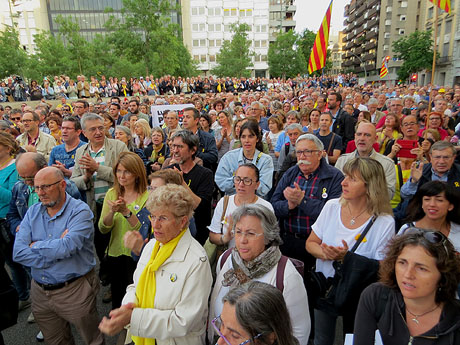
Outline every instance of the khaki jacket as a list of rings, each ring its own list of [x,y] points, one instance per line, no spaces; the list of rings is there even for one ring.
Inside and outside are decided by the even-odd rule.
[[[89,179],[87,183],[84,180],[85,171],[80,166],[79,160],[81,159],[83,155],[90,153],[90,144],[85,144],[77,149],[75,156],[75,165],[72,174],[71,179],[76,185],[80,191],[86,191],[86,201],[96,218],[96,202],[94,194],[94,184],[92,179]],[[125,144],[118,140],[106,138],[104,144],[106,153],[104,166],[101,164],[97,172],[97,178],[109,182],[110,187],[112,186],[114,177],[113,175],[112,166],[117,160],[120,153],[128,150]]]
[[[51,150],[56,146],[56,141],[54,137],[39,130],[39,135],[35,144],[35,148],[37,152],[45,156],[46,160],[48,161]],[[21,147],[24,149],[28,144],[28,134],[25,132],[18,136],[16,139]]]

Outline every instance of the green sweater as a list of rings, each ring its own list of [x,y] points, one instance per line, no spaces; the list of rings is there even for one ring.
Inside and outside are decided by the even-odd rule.
[[[121,213],[117,212],[114,214],[113,221],[111,226],[106,226],[103,222],[103,220],[110,210],[107,200],[113,201],[117,200],[116,191],[112,188],[108,190],[105,197],[102,210],[98,225],[101,232],[105,234],[111,231],[111,236],[108,249],[108,256],[117,257],[122,255],[131,256],[131,250],[125,247],[123,242],[123,238],[126,232],[131,231],[137,231],[141,228],[141,223],[137,222],[136,226],[132,227],[128,221]],[[141,209],[145,207],[145,204],[148,198],[148,192],[146,191],[138,197],[134,202],[127,204],[127,208],[134,214],[137,214]]]

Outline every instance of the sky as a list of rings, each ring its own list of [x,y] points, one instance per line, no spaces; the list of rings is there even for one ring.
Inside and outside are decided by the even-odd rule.
[[[296,14],[294,18],[296,21],[296,32],[302,32],[306,27],[316,33],[320,26],[330,2],[329,0],[295,0],[296,8]],[[331,29],[332,27],[331,35],[338,35],[338,33],[343,27],[344,16],[343,14],[345,5],[350,3],[350,0],[334,0],[333,4],[331,22]]]

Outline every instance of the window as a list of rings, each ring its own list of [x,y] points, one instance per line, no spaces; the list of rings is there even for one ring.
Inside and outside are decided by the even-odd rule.
[[[433,15],[434,7],[432,7],[428,9],[428,18],[426,19],[432,19],[433,17]]]
[[[252,9],[247,9],[246,12],[246,17],[251,17],[252,15]]]
[[[209,62],[215,62],[216,60],[216,59],[215,55],[209,55]]]
[[[450,46],[449,42],[445,43],[443,46],[443,50],[442,55],[443,57],[447,57],[449,54],[449,44]]]
[[[204,23],[200,23],[199,26],[199,31],[205,31],[205,24]]]
[[[205,62],[207,61],[206,56],[207,55],[200,55],[200,62],[204,63]]]
[[[237,9],[233,8],[231,10],[231,16],[237,16]]]
[[[392,12],[392,7],[391,6],[387,6],[386,11],[386,13]]]
[[[385,22],[385,25],[389,25],[387,26],[391,25],[391,19],[387,19]]]
[[[230,25],[226,24],[225,26],[224,24],[224,32],[230,32],[231,30],[231,29]]]
[[[267,47],[267,41],[266,40],[262,40],[261,43],[261,47]]]
[[[215,47],[215,40],[209,40],[209,47]]]
[[[406,15],[401,15],[400,17],[400,21],[406,21]]]
[[[226,17],[230,16],[230,9],[224,9],[224,16]]]
[[[199,28],[198,24],[192,24],[192,31],[198,31]]]
[[[405,30],[403,29],[399,29],[399,35],[405,35]]]
[[[198,8],[194,7],[192,7],[192,15],[198,15]]]
[[[222,43],[221,39],[216,39],[216,47],[220,47],[222,44]]]
[[[385,44],[384,46],[383,44],[383,49],[384,51],[388,51],[389,49],[389,45]]]
[[[445,29],[444,34],[446,35],[451,33],[452,27],[452,20],[450,20],[446,22],[445,25]]]
[[[256,48],[260,48],[260,41],[256,40],[255,42],[254,40],[254,47]]]
[[[200,39],[200,46],[202,47],[206,47],[206,40],[204,39]]]
[[[199,15],[204,15],[205,13],[205,8],[203,7],[199,7]]]
[[[192,45],[194,47],[199,47],[199,40],[193,40]]]
[[[193,59],[196,61],[199,61],[199,55],[193,55]]]
[[[245,17],[246,11],[244,9],[240,9],[239,12],[239,16],[241,17]]]
[[[403,8],[407,8],[408,6],[408,2],[406,1],[401,1],[401,7]]]
[[[384,34],[384,38],[390,38],[390,33],[389,32],[385,32]]]

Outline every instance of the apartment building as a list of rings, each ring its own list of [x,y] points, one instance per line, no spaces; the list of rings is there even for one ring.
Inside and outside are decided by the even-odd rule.
[[[296,10],[292,0],[183,0],[181,4],[182,8],[182,22],[184,41],[194,60],[198,61],[198,69],[205,75],[211,75],[210,71],[216,64],[216,57],[222,45],[224,40],[231,40],[232,36],[230,29],[232,23],[247,23],[251,29],[248,33],[248,38],[251,42],[250,49],[254,52],[252,72],[253,77],[268,77],[268,65],[267,61],[269,42],[275,40],[277,32],[284,31],[295,28],[295,22],[293,18]]]
[[[346,35],[343,40],[345,53],[342,65],[344,72],[351,72],[358,73],[368,81],[380,81],[379,71],[384,57],[389,56],[389,73],[382,81],[394,82],[398,80],[397,71],[403,62],[397,60],[394,56],[392,43],[398,39],[407,35],[423,27],[423,15],[425,11],[427,0],[352,0],[345,8],[344,14],[345,18],[344,25],[346,25],[344,31]]]

